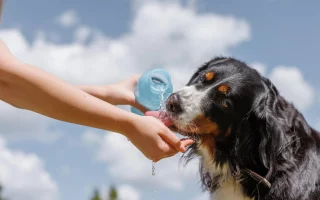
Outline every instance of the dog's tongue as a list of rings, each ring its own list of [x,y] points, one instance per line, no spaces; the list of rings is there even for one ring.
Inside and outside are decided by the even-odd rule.
[[[161,113],[159,112],[161,111],[148,111],[144,114],[147,116],[152,116],[159,119],[160,120],[167,126],[171,126],[173,123],[166,114],[166,112],[163,117],[160,118]]]

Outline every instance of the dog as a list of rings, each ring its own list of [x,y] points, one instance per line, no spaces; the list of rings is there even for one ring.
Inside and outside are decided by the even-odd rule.
[[[303,116],[293,105],[280,95],[277,89],[270,80],[264,77],[245,63],[234,58],[228,57],[217,57],[204,64],[194,74],[186,86],[172,94],[166,101],[166,112],[173,125],[169,127],[174,131],[194,139],[195,143],[190,146],[183,157],[188,161],[197,156],[201,158],[200,167],[200,173],[203,189],[208,190],[213,200],[320,200],[320,139],[319,132],[310,127]]]

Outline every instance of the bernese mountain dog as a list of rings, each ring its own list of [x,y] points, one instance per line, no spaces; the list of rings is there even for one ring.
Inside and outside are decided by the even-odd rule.
[[[200,168],[201,181],[204,189],[210,191],[211,200],[320,200],[320,137],[318,132],[309,126],[302,114],[289,102],[279,94],[277,89],[270,80],[264,77],[243,62],[233,58],[225,57],[218,57],[201,66],[191,78],[187,85],[170,96],[166,103],[167,114],[173,124],[170,128],[179,133],[195,140],[183,157],[188,161],[196,156],[201,157]]]

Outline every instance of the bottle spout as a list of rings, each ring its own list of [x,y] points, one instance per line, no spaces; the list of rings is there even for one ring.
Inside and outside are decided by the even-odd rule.
[[[171,84],[171,80],[170,75],[166,72],[162,70],[158,69],[155,69],[150,75],[150,79],[151,83],[150,84],[152,88],[153,89],[159,91],[159,89],[162,90],[166,90],[169,86]]]

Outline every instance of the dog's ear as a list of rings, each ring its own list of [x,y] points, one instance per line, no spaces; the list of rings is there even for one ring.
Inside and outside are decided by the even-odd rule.
[[[278,116],[277,117],[277,112],[281,110],[281,106],[280,105],[284,102],[280,102],[279,93],[275,86],[271,82],[268,78],[262,78],[263,83],[265,90],[256,100],[255,104],[253,107],[252,114],[258,123],[256,127],[258,134],[260,138],[259,148],[260,160],[263,164],[265,168],[269,169],[269,173],[273,171],[273,162],[276,160],[277,154],[281,152],[281,150],[286,130],[281,124],[285,122]]]
[[[260,161],[267,170],[266,178],[270,177],[274,171],[284,170],[294,167],[295,159],[295,151],[301,147],[300,139],[294,132],[299,130],[294,130],[295,128],[299,129],[303,127],[294,123],[298,121],[289,117],[293,116],[289,112],[295,112],[294,107],[290,104],[281,96],[276,88],[269,79],[262,77],[263,84],[265,89],[257,98],[250,113],[250,129],[256,140],[255,142],[260,144],[258,148]]]

